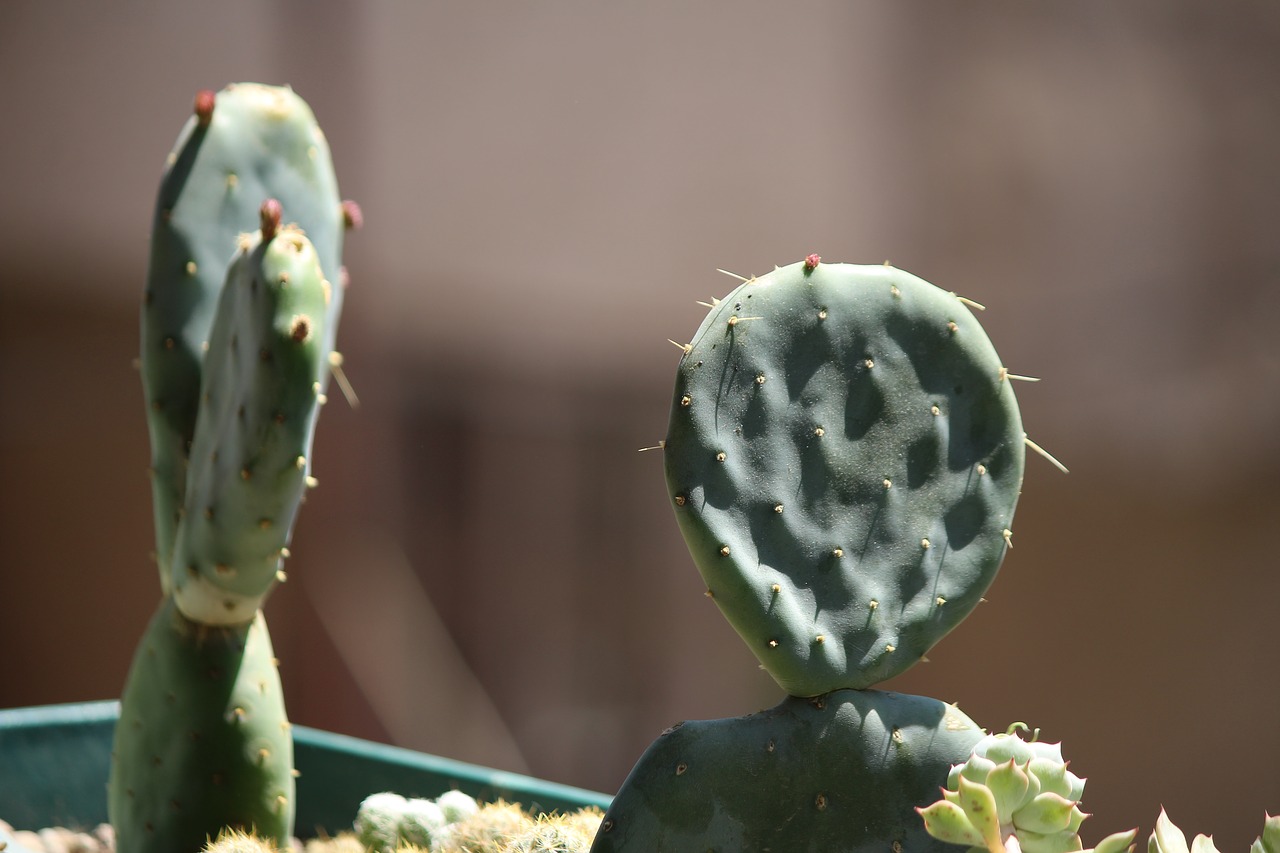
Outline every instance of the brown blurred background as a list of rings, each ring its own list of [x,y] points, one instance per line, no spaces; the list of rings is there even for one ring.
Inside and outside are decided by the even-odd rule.
[[[331,396],[314,451],[320,484],[300,516],[287,583],[267,607],[295,721],[612,792],[656,734],[677,719],[740,715],[775,703],[781,695],[707,599],[666,505],[659,454],[635,452],[663,436],[677,351],[703,316],[694,302],[731,289],[715,267],[756,274],[816,251],[828,261],[891,262],[990,306],[982,318],[1010,368],[1046,381],[1018,387],[1029,434],[1073,468],[1068,477],[1031,458],[1013,551],[983,607],[892,688],[953,700],[992,729],[1025,719],[1059,740],[1088,784],[1086,842],[1139,823],[1146,837],[1162,803],[1186,830],[1213,833],[1223,850],[1243,850],[1280,804],[1280,496],[1280,5],[1270,2],[589,2],[89,4],[10,1],[0,6],[0,389],[0,707],[117,697],[135,643],[157,601],[143,408],[133,360],[151,207],[162,164],[197,90],[240,80],[293,84],[328,131],[344,194],[362,202],[368,226],[347,240],[352,281],[340,341],[361,407]]]

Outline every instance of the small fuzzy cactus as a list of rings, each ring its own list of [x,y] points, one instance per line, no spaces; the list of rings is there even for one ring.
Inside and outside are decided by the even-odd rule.
[[[918,810],[928,834],[937,839],[988,853],[1065,853],[1082,848],[1078,832],[1086,816],[1079,807],[1086,781],[1068,770],[1059,745],[1021,739],[1012,726],[1007,733],[984,736],[974,747],[971,757],[952,768],[941,800]],[[1132,849],[1137,829],[1108,836],[1094,848],[1094,853],[1122,853]]]
[[[404,853],[414,850],[430,853],[586,853],[600,825],[601,813],[598,809],[584,809],[570,814],[542,815],[535,818],[516,805],[503,802],[481,805],[464,792],[450,791],[434,799],[410,798],[387,792],[370,795],[361,804],[354,825],[355,836],[370,853]]]

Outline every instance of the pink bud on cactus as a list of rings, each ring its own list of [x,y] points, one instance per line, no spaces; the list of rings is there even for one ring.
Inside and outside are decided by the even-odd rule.
[[[341,206],[345,228],[351,230],[359,230],[363,225],[363,216],[361,208],[357,202],[348,199],[343,201]]]
[[[271,198],[263,202],[260,211],[260,217],[262,238],[264,242],[272,239],[279,230],[282,218],[282,205],[277,199]]]
[[[205,89],[199,91],[195,97],[194,106],[194,110],[199,126],[203,127],[207,127],[211,120],[216,98],[214,90]]]

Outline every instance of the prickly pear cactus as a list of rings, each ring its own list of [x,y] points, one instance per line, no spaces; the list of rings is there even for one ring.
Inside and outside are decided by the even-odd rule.
[[[330,354],[333,288],[324,275],[316,249],[299,228],[282,226],[282,204],[271,198],[260,205],[260,230],[231,242],[239,248],[226,273],[200,367],[197,405],[172,556],[166,568],[167,592],[136,653],[124,691],[109,780],[109,814],[122,853],[194,853],[223,828],[246,830],[281,847],[289,841],[294,813],[292,741],[275,660],[260,605],[279,578],[293,524],[308,478],[308,459]]]
[[[664,454],[669,492],[688,547],[714,601],[772,676],[790,695],[815,696],[837,689],[868,687],[905,671],[970,612],[991,583],[1009,543],[1013,515],[1023,476],[1024,437],[1017,404],[1001,360],[964,300],[892,267],[822,263],[815,257],[746,281],[713,307],[681,357]]]
[[[197,96],[194,111],[170,153],[156,203],[142,320],[141,368],[152,446],[153,498],[161,583],[166,590],[178,519],[186,492],[186,458],[195,430],[204,357],[217,303],[239,234],[257,229],[259,209],[265,199],[278,198],[290,222],[300,225],[315,246],[324,277],[336,285],[340,282],[344,216],[327,142],[307,104],[289,88],[241,82],[219,92],[203,91]],[[325,346],[332,349],[343,292],[335,285],[325,315]]]
[[[664,733],[640,759],[604,816],[592,853],[620,851],[675,851],[732,853],[767,850],[790,853],[837,851],[915,851],[946,851],[946,845],[928,837],[913,808],[934,800],[952,765],[965,759],[983,734],[975,723],[954,707],[933,699],[879,691],[838,690],[816,699],[787,698],[775,708],[741,718],[684,723]]]

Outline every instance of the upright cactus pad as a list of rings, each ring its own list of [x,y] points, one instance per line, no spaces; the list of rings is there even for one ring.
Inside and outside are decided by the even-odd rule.
[[[932,699],[878,691],[841,690],[813,700],[790,697],[772,709],[741,718],[684,723],[664,733],[640,759],[604,816],[592,853],[623,851],[682,853],[765,851],[780,853],[843,851],[934,853],[948,846],[929,837],[913,808],[933,802],[952,765],[966,759],[983,734],[976,724],[954,707]]]
[[[816,696],[839,688],[866,688],[908,669],[974,608],[993,579],[1007,547],[1023,473],[1024,439],[1018,408],[1001,361],[963,299],[889,266],[825,264],[815,257],[745,282],[713,307],[681,358],[665,450],[667,483],[681,530],[712,598],[777,682],[792,696]]]
[[[263,233],[241,236],[241,248],[227,275],[205,358],[199,411],[187,477],[185,506],[175,548],[171,589],[187,617],[211,624],[231,624],[250,620],[276,579],[305,487],[309,453],[319,408],[321,383],[327,367],[327,311],[333,294],[310,241],[296,228],[279,229],[279,210],[265,206]]]
[[[142,323],[142,370],[151,439],[157,550],[163,600],[136,654],[124,692],[109,784],[108,811],[122,853],[195,853],[224,827],[247,829],[287,844],[295,815],[291,735],[261,604],[279,579],[296,514],[310,480],[310,448],[330,366],[342,294],[341,246],[344,226],[357,224],[359,209],[340,201],[326,141],[307,105],[287,88],[238,83],[218,93],[202,92],[169,160],[157,202]]]
[[[292,830],[294,785],[292,737],[286,719],[281,687],[266,624],[260,613],[249,623],[227,627],[211,627],[195,623],[183,616],[171,599],[166,599],[151,622],[136,653],[124,694],[113,752],[109,785],[109,810],[122,853],[177,853],[202,850],[209,836],[225,826],[254,831],[284,847]]]
[[[179,511],[184,499],[187,451],[195,431],[202,366],[219,294],[240,233],[257,229],[260,206],[267,197],[279,199],[288,218],[304,230],[315,246],[325,278],[337,284],[340,278],[344,215],[327,143],[308,105],[289,89],[249,83],[233,85],[216,94],[203,91],[169,158],[156,203],[142,321],[141,366],[152,444],[153,497],[161,578],[166,588]],[[326,314],[326,346],[332,349],[342,297],[341,287],[335,287]]]

